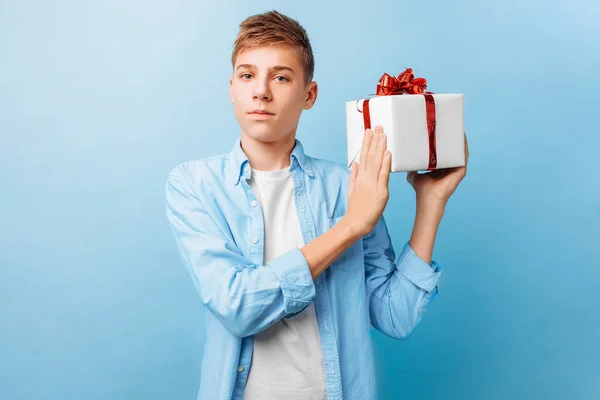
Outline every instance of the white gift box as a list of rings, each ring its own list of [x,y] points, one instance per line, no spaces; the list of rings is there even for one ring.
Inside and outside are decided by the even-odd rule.
[[[369,98],[367,106],[367,114],[363,110],[366,98],[346,102],[347,146],[348,166],[353,160],[360,164],[360,151],[365,130],[365,115],[369,116],[370,126],[374,131],[376,125],[381,125],[387,137],[387,149],[392,153],[391,172],[420,171],[465,166],[464,131],[464,94],[429,94],[434,98],[435,121],[434,142],[429,141],[425,95],[421,94],[402,94],[398,95],[377,96]],[[437,160],[435,167],[430,165],[430,156],[432,152]]]

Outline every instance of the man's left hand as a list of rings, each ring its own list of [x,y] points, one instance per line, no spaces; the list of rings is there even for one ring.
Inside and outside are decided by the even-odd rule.
[[[414,189],[418,200],[421,201],[439,203],[443,208],[449,199],[466,175],[469,153],[466,132],[464,137],[465,145],[465,163],[464,167],[447,168],[436,170],[426,173],[420,174],[415,171],[408,173],[406,179]]]

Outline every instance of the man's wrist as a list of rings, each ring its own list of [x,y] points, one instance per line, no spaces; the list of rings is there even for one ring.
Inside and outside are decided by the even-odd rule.
[[[340,220],[339,224],[343,226],[343,231],[345,236],[351,240],[356,242],[360,238],[366,234],[362,230],[358,224],[351,220],[346,216],[345,216]]]
[[[421,199],[417,201],[417,211],[415,216],[415,220],[409,243],[417,255],[429,264],[431,261],[434,245],[438,229],[445,210],[445,202],[441,202],[434,199]]]
[[[416,196],[416,212],[420,214],[424,214],[433,218],[437,218],[441,219],[445,211],[446,206],[447,202],[430,196]]]

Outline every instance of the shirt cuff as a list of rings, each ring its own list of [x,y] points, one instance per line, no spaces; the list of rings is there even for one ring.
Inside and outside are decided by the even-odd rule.
[[[286,315],[291,315],[300,312],[309,304],[313,301],[316,295],[316,290],[308,262],[299,248],[295,248],[277,257],[267,264],[273,271],[278,280],[279,280],[284,299],[284,307]]]
[[[396,263],[398,271],[400,274],[420,288],[434,295],[437,294],[438,289],[437,285],[443,271],[442,267],[436,262],[432,260],[431,264],[427,264],[424,260],[417,255],[407,242],[399,255]]]

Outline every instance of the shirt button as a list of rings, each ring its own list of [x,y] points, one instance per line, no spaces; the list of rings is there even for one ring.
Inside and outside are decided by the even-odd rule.
[[[308,175],[311,176],[312,176],[312,171],[311,170],[307,170]]]
[[[257,206],[258,202],[256,200],[252,200],[251,203],[252,206],[255,207]]]
[[[238,372],[241,373],[244,371],[244,367],[243,366],[239,366],[237,369]]]
[[[254,243],[254,244],[258,243],[259,239],[255,237],[255,238],[252,239],[252,243]]]

